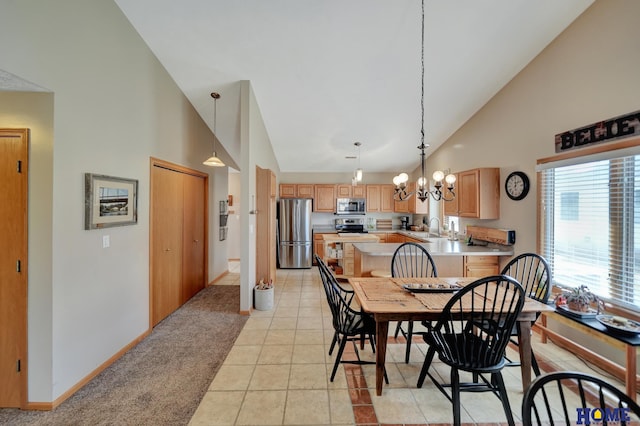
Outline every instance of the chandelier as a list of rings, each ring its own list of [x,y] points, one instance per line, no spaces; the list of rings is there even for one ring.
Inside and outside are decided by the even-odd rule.
[[[445,173],[441,171],[434,171],[433,176],[435,189],[429,191],[429,181],[425,176],[425,150],[429,145],[425,144],[424,119],[424,19],[424,0],[422,0],[422,18],[421,41],[421,144],[417,147],[420,151],[421,163],[421,174],[416,183],[416,190],[411,192],[407,192],[407,184],[409,177],[407,173],[401,173],[393,178],[393,183],[395,187],[394,199],[401,201],[410,198],[414,193],[419,200],[423,202],[430,196],[437,201],[452,201],[455,197],[454,186],[456,178],[454,174],[448,174],[445,178]],[[443,179],[446,183],[446,193],[442,191],[443,185]]]
[[[217,137],[216,129],[217,119],[217,100],[222,96],[218,93],[212,91],[211,96],[214,100],[214,122],[213,139],[213,155],[202,163],[207,166],[218,167],[222,167],[226,165],[217,157],[215,149],[215,144]]]

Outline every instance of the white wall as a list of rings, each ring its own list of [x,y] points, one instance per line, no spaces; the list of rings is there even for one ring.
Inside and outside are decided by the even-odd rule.
[[[0,128],[30,128],[29,155],[29,177],[28,248],[29,252],[28,275],[28,345],[30,356],[28,360],[29,382],[34,391],[30,393],[42,401],[51,401],[52,373],[51,358],[52,354],[52,215],[53,161],[53,94],[46,93],[0,92]]]
[[[554,134],[640,109],[640,86],[636,84],[640,61],[638,42],[640,34],[637,18],[640,14],[640,3],[622,0],[598,0],[502,90],[443,145],[428,158],[428,170],[448,168],[458,171],[479,167],[501,167],[501,212],[499,221],[482,221],[487,226],[515,229],[517,236],[515,252],[536,251],[536,160],[554,155]],[[531,192],[523,201],[511,201],[504,192],[504,180],[509,173],[520,169],[530,177]],[[474,222],[461,220],[461,224]]]
[[[217,241],[217,200],[226,199],[227,189],[226,169],[213,171],[200,163],[210,155],[211,133],[187,100],[113,2],[102,0],[63,0],[55,2],[20,2],[0,0],[0,53],[2,69],[48,89],[53,121],[53,134],[42,147],[38,138],[32,148],[36,166],[43,168],[30,175],[30,243],[29,296],[29,402],[50,402],[61,396],[112,356],[147,330],[149,326],[149,246],[149,156],[156,157],[210,173],[210,213],[216,237],[210,239],[210,277],[226,270],[226,244]],[[87,172],[132,178],[139,180],[138,225],[90,231],[83,230],[84,200],[83,176]],[[2,127],[39,126],[36,121],[10,118],[15,106],[2,97]],[[101,249],[101,237],[107,234],[111,236],[111,248]]]
[[[229,195],[233,196],[233,205],[229,207],[228,226],[228,231],[227,254],[229,259],[240,259],[241,253],[241,241],[240,237],[241,233],[240,221],[241,203],[241,196],[242,192],[241,181],[241,177],[240,173],[230,172],[228,177],[229,183]]]
[[[620,0],[598,0],[500,92],[428,159],[429,169],[451,167],[454,172],[482,166],[501,168],[501,212],[499,221],[483,221],[490,226],[516,229],[515,253],[536,251],[537,187],[535,168],[536,160],[555,155],[554,136],[559,133],[640,109],[640,87],[637,83],[638,70],[640,70],[640,26],[636,23],[640,12],[640,2]],[[504,179],[513,170],[522,170],[529,176],[532,188],[529,195],[522,201],[511,201],[504,193]],[[568,329],[552,326],[566,336],[576,339],[597,352],[607,352],[607,346],[589,336],[582,337]],[[624,360],[624,355],[610,351],[604,355],[611,359]]]
[[[256,180],[256,166],[273,171],[276,175],[276,180],[279,173],[279,167],[273,151],[271,143],[265,127],[255,95],[249,81],[241,81],[241,167],[242,171],[241,178],[242,191],[241,196],[240,224],[241,230],[241,294],[240,307],[241,311],[249,311],[253,304],[253,287],[256,282],[255,275],[256,263],[256,237],[255,230],[256,224],[255,215],[249,213],[255,206]]]

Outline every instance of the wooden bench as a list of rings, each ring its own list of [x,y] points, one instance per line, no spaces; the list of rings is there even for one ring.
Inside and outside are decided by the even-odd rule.
[[[555,312],[543,312],[539,321],[534,327],[540,330],[542,343],[547,343],[547,337],[551,337],[554,342],[580,356],[586,360],[608,371],[625,382],[627,394],[636,401],[636,393],[638,388],[636,347],[640,346],[640,335],[613,334],[602,324],[594,318],[581,318],[565,315]],[[626,367],[618,364],[548,328],[547,323],[547,318],[552,318],[552,320],[576,329],[594,338],[605,342],[613,347],[623,351],[626,355]]]

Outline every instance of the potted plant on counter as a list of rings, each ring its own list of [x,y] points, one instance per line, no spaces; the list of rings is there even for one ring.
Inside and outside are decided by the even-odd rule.
[[[580,286],[564,292],[559,296],[560,304],[566,304],[568,309],[577,312],[588,312],[590,309],[592,304],[598,305],[599,301],[598,297],[590,291],[586,285],[582,285]]]

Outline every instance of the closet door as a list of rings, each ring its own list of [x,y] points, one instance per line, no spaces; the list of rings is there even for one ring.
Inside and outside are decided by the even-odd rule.
[[[152,259],[151,280],[152,326],[154,326],[182,305],[182,288],[183,216],[183,174],[157,166],[152,166],[152,206],[151,210],[152,232]]]
[[[204,178],[183,173],[183,257],[182,280],[183,284],[182,293],[182,304],[206,286],[205,268],[206,250],[205,244],[206,226],[206,187]]]

